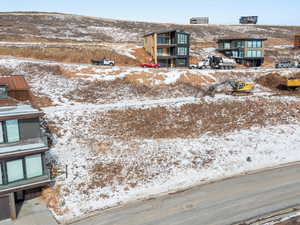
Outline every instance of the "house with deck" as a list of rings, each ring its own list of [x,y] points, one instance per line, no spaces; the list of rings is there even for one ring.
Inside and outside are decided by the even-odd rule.
[[[243,38],[235,37],[227,37],[225,38],[221,38],[217,40],[218,47],[217,50],[222,53],[226,56],[235,59],[237,63],[242,64],[246,66],[252,67],[256,67],[261,66],[264,62],[264,41],[268,40],[265,38],[257,38],[247,37]]]
[[[190,34],[180,30],[164,30],[162,31],[154,32],[144,35],[144,49],[150,54],[152,58],[154,63],[158,64],[162,67],[189,67],[189,60],[190,38]]]
[[[0,173],[0,221],[11,218],[14,219],[17,217],[16,206],[16,202],[24,200],[24,196],[52,183],[49,170],[48,169],[45,162],[45,153],[49,150],[48,145],[48,140],[46,136],[43,132],[40,125],[40,119],[43,114],[41,111],[33,108],[29,105],[18,105],[21,103],[9,104],[7,105],[13,82],[2,82],[5,85],[0,86]],[[26,99],[26,97],[17,95],[16,97],[20,99]],[[6,78],[0,77],[0,83]]]

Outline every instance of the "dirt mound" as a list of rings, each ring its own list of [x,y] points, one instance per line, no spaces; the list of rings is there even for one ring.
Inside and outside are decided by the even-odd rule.
[[[276,73],[272,73],[265,76],[263,76],[255,80],[255,81],[263,86],[264,86],[277,91],[280,90],[284,89],[285,85],[286,87],[287,78],[280,75]]]
[[[154,86],[142,84],[134,81],[136,80],[122,79],[116,79],[112,81],[96,81],[90,82],[88,81],[80,84],[77,89],[68,93],[65,97],[72,100],[79,102],[94,103],[106,103],[125,100],[132,99],[157,98],[163,98],[182,97],[195,96],[199,92],[199,88],[196,84],[190,83],[187,81],[182,81],[180,80],[173,84],[167,85],[162,85]]]
[[[136,48],[138,49],[134,49],[134,51],[133,55],[138,59],[139,63],[149,63],[153,62],[152,56],[148,53],[146,52],[144,48]]]
[[[269,74],[265,76],[263,76],[255,80],[257,82],[255,83],[261,84],[261,85],[270,89],[274,92],[280,95],[295,96],[300,96],[300,92],[293,90],[287,88],[287,77],[282,76],[276,73],[272,74]],[[296,73],[296,74],[289,76],[292,77],[299,77],[300,79],[300,73]]]

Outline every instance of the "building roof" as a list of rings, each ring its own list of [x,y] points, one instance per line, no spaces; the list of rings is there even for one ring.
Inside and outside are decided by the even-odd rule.
[[[8,76],[0,76],[0,85],[4,85],[8,86],[8,90],[10,91],[12,90],[14,91],[29,90],[29,87],[24,77],[25,76],[19,75],[12,75]]]
[[[0,107],[0,120],[4,118],[15,117],[26,116],[30,115],[31,116],[39,116],[43,114],[43,113],[38,110],[33,108],[29,105],[18,105],[16,106],[8,106]]]
[[[259,37],[252,37],[248,36],[238,37],[232,37],[228,36],[230,37],[224,37],[217,39],[218,43],[220,41],[224,41],[228,40],[227,41],[231,40],[235,41],[233,40],[260,40],[264,41],[268,39],[267,38]]]
[[[187,34],[189,34],[182,30],[172,29],[167,30],[169,29],[164,29],[166,30],[160,30],[149,33],[144,35],[144,37],[149,36],[154,34],[158,34],[172,32],[178,32]]]

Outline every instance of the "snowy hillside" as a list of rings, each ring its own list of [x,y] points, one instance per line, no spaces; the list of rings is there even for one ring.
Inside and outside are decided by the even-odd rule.
[[[98,210],[122,204],[138,199],[147,198],[166,192],[171,192],[197,184],[234,175],[248,171],[300,160],[299,144],[300,140],[300,107],[299,94],[278,90],[275,83],[268,83],[270,77],[275,82],[275,78],[279,80],[291,75],[300,74],[300,69],[276,70],[271,68],[249,69],[239,69],[226,71],[175,69],[147,69],[136,67],[98,67],[84,64],[64,63],[6,57],[0,57],[0,70],[8,74],[24,74],[32,89],[34,105],[42,109],[54,138],[54,143],[46,159],[60,169],[68,165],[68,179],[63,175],[58,177],[49,197],[48,202],[55,216],[61,221],[71,220]],[[226,95],[220,90],[215,97],[194,98],[197,94],[214,82],[237,78],[256,84],[254,94],[247,96],[236,96]]]
[[[92,41],[105,42],[141,42],[144,34],[154,30],[171,29],[183,29],[190,33],[193,41],[212,41],[221,36],[228,35],[232,36],[247,35],[267,37],[271,39],[277,39],[288,40],[292,39],[294,33],[300,33],[300,27],[278,26],[250,25],[190,25],[168,24],[130,21],[125,21],[81,16],[68,14],[34,13],[6,13],[2,12],[0,16],[1,21],[0,34],[1,39],[10,41],[14,40],[23,41],[21,40],[52,41],[83,41],[88,42]]]

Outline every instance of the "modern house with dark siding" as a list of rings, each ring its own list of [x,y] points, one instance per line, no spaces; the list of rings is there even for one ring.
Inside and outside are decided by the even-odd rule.
[[[155,32],[148,34],[144,36],[144,48],[152,57],[154,63],[160,64],[161,67],[189,67],[189,58],[190,38],[190,34],[183,31],[177,30],[165,30],[163,31]]]
[[[264,62],[264,41],[268,39],[264,38],[253,38],[249,37],[243,38],[227,37],[229,38],[224,38],[218,39],[217,44],[218,42],[218,48],[217,50],[222,53],[228,57],[235,59],[237,63],[242,64],[246,66],[253,67],[257,67],[263,64]]]
[[[0,107],[0,221],[9,218],[16,219],[16,208],[15,204],[17,200],[22,200],[27,191],[49,185],[51,182],[50,174],[45,163],[45,152],[49,150],[47,137],[43,133],[40,127],[40,117],[44,114],[28,105],[18,105],[16,106],[8,106]]]

